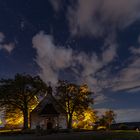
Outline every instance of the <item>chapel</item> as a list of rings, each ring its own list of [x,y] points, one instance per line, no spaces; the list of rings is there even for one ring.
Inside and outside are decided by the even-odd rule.
[[[60,128],[65,129],[66,127],[66,120],[65,113],[62,107],[58,101],[57,101],[53,95],[53,91],[51,87],[49,86],[47,94],[45,97],[37,106],[31,113],[30,119],[31,124],[29,125],[31,125],[31,129],[36,129],[38,127],[45,130],[48,129]]]

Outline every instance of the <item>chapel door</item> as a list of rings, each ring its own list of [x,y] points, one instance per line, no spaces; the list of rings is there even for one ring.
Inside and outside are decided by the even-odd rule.
[[[53,126],[52,122],[48,122],[47,125],[47,129],[52,129],[53,127]]]

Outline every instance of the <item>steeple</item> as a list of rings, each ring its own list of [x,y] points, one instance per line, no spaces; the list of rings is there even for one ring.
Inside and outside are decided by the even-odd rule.
[[[47,93],[51,95],[52,95],[52,88],[49,84],[48,89]]]

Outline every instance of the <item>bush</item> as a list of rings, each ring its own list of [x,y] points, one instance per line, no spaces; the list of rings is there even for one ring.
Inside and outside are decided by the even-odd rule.
[[[124,130],[128,130],[129,129],[127,125],[125,124],[121,124],[119,127],[119,129]]]

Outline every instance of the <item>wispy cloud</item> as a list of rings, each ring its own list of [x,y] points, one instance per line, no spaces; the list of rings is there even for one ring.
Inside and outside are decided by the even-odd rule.
[[[54,10],[57,12],[61,9],[62,4],[62,0],[49,0],[49,1],[51,4]]]
[[[140,69],[138,66],[140,65],[139,48],[131,48],[131,61],[128,59],[129,64],[114,75],[112,75],[111,71],[114,71],[115,67],[112,64],[118,56],[117,52],[119,45],[116,39],[117,37],[116,30],[122,30],[132,25],[135,21],[140,20],[140,0],[124,0],[126,1],[119,0],[115,1],[109,0],[77,0],[70,3],[66,12],[66,17],[68,21],[70,33],[75,36],[75,35],[82,36],[90,35],[90,37],[97,38],[104,35],[104,43],[101,47],[102,52],[97,54],[93,51],[90,55],[83,52],[78,52],[72,48],[68,48],[65,46],[59,46],[54,43],[53,36],[45,34],[41,32],[34,36],[32,41],[33,45],[37,52],[36,61],[39,66],[41,70],[40,75],[45,82],[50,81],[55,84],[60,77],[60,73],[68,69],[69,69],[74,77],[78,83],[87,83],[94,92],[97,93],[96,100],[99,102],[107,99],[101,92],[105,89],[109,88],[111,90],[116,92],[121,90],[134,91],[134,89],[138,88],[140,81],[139,74],[140,76]],[[56,12],[58,12],[62,5],[61,0],[49,0]],[[70,72],[65,74],[70,75]]]
[[[123,90],[127,92],[131,92],[138,91],[140,86],[140,57],[135,54],[134,53],[131,57],[131,62],[129,59],[129,64],[125,67],[121,69],[118,73],[112,75],[111,72],[113,70],[112,63],[115,59],[117,55],[117,44],[107,43],[104,44],[103,49],[100,55],[99,54],[97,55],[94,51],[91,55],[84,53],[86,52],[76,52],[78,51],[71,49],[73,48],[67,48],[64,46],[59,46],[54,43],[55,42],[53,38],[53,36],[45,34],[43,33],[45,32],[41,32],[39,33],[33,37],[32,44],[33,42],[33,48],[35,48],[37,52],[36,61],[40,68],[40,75],[41,77],[46,83],[50,81],[54,84],[58,81],[60,77],[60,72],[61,74],[68,69],[71,71],[65,73],[65,77],[62,78],[65,80],[70,80],[66,78],[67,76],[72,74],[76,80],[78,84],[84,83],[88,84],[91,90],[95,92],[95,98],[96,104],[103,102],[108,100],[108,99],[104,93],[103,95],[104,89],[109,89],[114,92],[117,92]]]
[[[4,42],[5,36],[1,31],[0,34],[0,51],[2,49],[8,52],[9,53],[13,52],[12,51],[15,47],[14,43],[6,43]]]
[[[103,94],[96,94],[96,96],[94,98],[94,104],[96,105],[107,102],[109,100],[110,100],[108,97]]]
[[[0,43],[2,43],[4,41],[5,37],[5,36],[1,31],[0,34]]]
[[[78,52],[70,48],[67,48],[63,46],[58,46],[54,44],[54,41],[52,36],[51,35],[47,35],[42,32],[39,33],[33,37],[33,47],[36,49],[37,53],[36,61],[38,65],[39,65],[41,69],[40,74],[42,78],[43,78],[45,82],[52,81],[50,82],[55,83],[58,81],[60,74],[61,71],[68,69],[70,69],[78,83],[87,83],[90,87],[90,88],[96,92],[99,92],[102,88],[102,86],[105,86],[105,81],[104,84],[98,81],[98,77],[97,72],[105,66],[110,63],[113,62],[116,56],[116,49],[114,49],[114,44],[106,44],[106,48],[102,52],[100,57],[94,52],[90,55],[87,54],[83,52]],[[104,81],[106,77],[107,71],[106,73],[102,71],[102,76],[104,76]],[[68,76],[71,73],[67,73]]]
[[[8,44],[4,44],[0,47],[3,47],[1,48],[7,51],[9,53],[11,53],[15,47],[14,43],[10,43]]]
[[[120,70],[120,71],[116,76],[116,82],[113,88],[114,91],[124,90],[130,92],[138,91],[140,88],[140,57],[139,53],[140,55],[139,49],[140,51],[140,46],[136,47],[138,48],[134,47],[131,47],[130,52],[131,50],[132,54],[130,58],[129,59],[131,60],[126,60],[130,63],[127,66]],[[139,42],[139,39],[138,40]]]
[[[115,1],[109,0],[78,0],[69,6],[67,17],[69,22],[70,30],[73,35],[90,35],[99,36],[109,32],[113,32],[117,29],[123,29],[127,27],[136,21],[140,19],[140,1],[138,0],[124,0],[126,1],[119,0]]]

